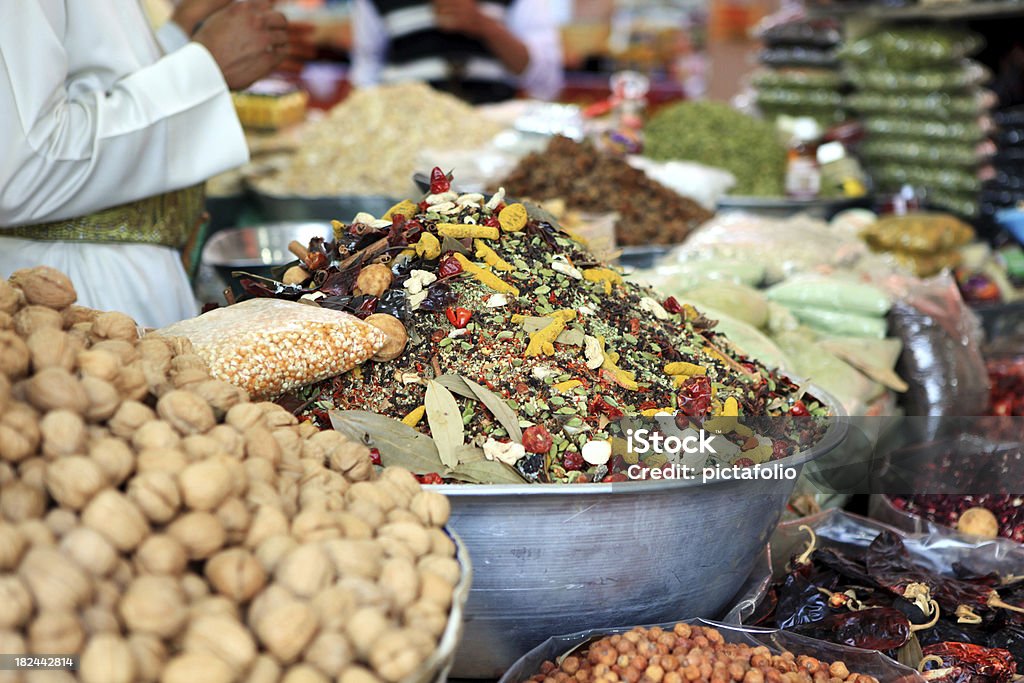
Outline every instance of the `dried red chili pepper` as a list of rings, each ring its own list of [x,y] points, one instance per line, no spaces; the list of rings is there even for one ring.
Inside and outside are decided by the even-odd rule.
[[[358,302],[353,312],[353,313],[357,318],[364,319],[376,312],[378,301],[378,297],[366,296],[362,301]],[[357,303],[357,299],[353,299],[353,303]]]
[[[830,642],[879,651],[895,650],[903,646],[909,639],[912,632],[910,622],[906,616],[898,610],[886,607],[880,607],[851,612],[832,613],[817,621],[799,625],[791,629],[794,633]]]
[[[662,306],[667,312],[675,314],[683,314],[683,307],[673,295],[664,300]]]
[[[484,221],[484,225],[488,227],[500,227],[500,222],[496,214],[489,217]]]
[[[805,417],[810,415],[809,411],[803,401],[797,399],[792,406],[789,411],[790,415],[797,417]]]
[[[459,329],[465,328],[472,316],[472,311],[461,307],[449,307],[445,309],[445,314],[450,323],[455,327]]]
[[[710,381],[706,376],[699,375],[688,378],[681,388],[677,400],[679,411],[689,417],[705,417],[710,410],[712,398]]]
[[[370,448],[370,458],[372,464],[378,466],[382,466],[382,462],[380,453],[378,448]]]
[[[597,395],[588,403],[588,410],[590,415],[604,415],[610,420],[615,420],[620,418],[625,414],[622,410],[610,404],[601,396]]]
[[[430,194],[441,194],[450,190],[450,180],[446,174],[438,167],[434,167],[431,172],[430,179]]]
[[[922,675],[928,681],[941,681],[945,683],[1006,683],[1014,678],[1016,673],[1016,665],[1010,652],[1002,649],[984,647],[973,644],[957,642],[945,642],[923,648],[922,652],[925,658],[936,657],[942,662],[937,668],[926,668]]]
[[[416,475],[417,480],[422,484],[443,484],[444,482],[443,478],[437,473],[433,472],[423,475]]]
[[[450,253],[439,262],[437,274],[439,279],[445,279],[462,273],[463,269],[461,263]]]

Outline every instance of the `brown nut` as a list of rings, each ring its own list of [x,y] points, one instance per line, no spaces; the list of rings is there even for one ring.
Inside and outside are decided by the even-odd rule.
[[[334,564],[318,543],[309,543],[297,547],[289,552],[278,562],[274,572],[276,582],[288,589],[298,597],[309,598],[332,583],[335,577]]]
[[[174,477],[168,472],[157,470],[153,470],[139,473],[131,479],[127,488],[128,495],[152,523],[157,524],[167,523],[175,517],[181,505],[181,495]]]
[[[282,604],[272,607],[263,614],[254,625],[256,634],[263,646],[281,662],[287,664],[295,660],[313,638],[318,627],[316,614],[308,604],[294,600],[288,600]]]
[[[26,584],[19,577],[12,575],[0,575],[0,604],[4,605],[4,609],[0,611],[0,632],[10,630],[20,630],[33,613],[33,598]]]
[[[433,603],[420,600],[407,607],[403,614],[403,624],[410,628],[423,631],[435,638],[439,638],[443,633],[448,623],[448,614],[440,607]]]
[[[158,681],[168,655],[166,647],[159,638],[146,634],[136,634],[129,635],[128,642],[136,668],[136,680],[142,683],[154,683]]]
[[[216,423],[213,409],[201,398],[195,394],[188,391],[178,390],[172,390],[163,395],[157,403],[156,409],[159,417],[169,423],[180,433],[185,436],[204,433],[210,430]]]
[[[130,447],[121,439],[114,437],[104,437],[93,440],[89,447],[89,457],[100,467],[109,483],[113,486],[118,486],[126,480],[133,470],[135,463],[135,457]]]
[[[227,545],[240,545],[245,539],[252,521],[252,515],[246,503],[241,498],[233,497],[227,500],[216,509],[215,513],[226,531]]]
[[[93,584],[89,576],[75,564],[68,562],[57,548],[52,547],[34,547],[27,552],[18,570],[19,575],[32,593],[37,606],[42,609],[51,609],[59,611],[72,611],[87,604],[92,595]]]
[[[78,414],[67,410],[59,409],[48,412],[40,422],[40,430],[42,434],[42,450],[44,455],[51,458],[56,458],[84,452],[86,444],[86,426],[82,417]]]
[[[167,527],[167,532],[184,546],[190,559],[194,560],[205,559],[210,557],[223,547],[225,540],[225,532],[219,520],[213,514],[206,512],[192,512],[179,517]]]
[[[90,376],[110,382],[116,382],[122,367],[120,357],[110,351],[93,349],[80,351],[77,355],[76,362],[83,376]]]
[[[257,654],[255,642],[250,632],[236,618],[226,615],[204,615],[196,619],[189,624],[183,639],[183,647],[186,652],[211,654],[228,664],[237,673],[242,673],[251,665]]]
[[[265,539],[275,536],[288,534],[290,527],[289,522],[280,509],[269,505],[261,505],[257,507],[243,544],[249,548],[257,548]]]
[[[257,559],[249,551],[239,548],[234,548],[217,553],[207,561],[204,574],[216,591],[238,603],[249,602],[266,584],[266,573]]]
[[[196,462],[187,466],[178,476],[184,502],[191,509],[201,511],[209,511],[218,507],[232,491],[232,480],[231,473],[223,463],[211,459]]]
[[[177,431],[167,421],[155,420],[142,425],[131,437],[131,442],[136,451],[143,451],[147,449],[176,449],[180,446],[181,438]]]
[[[25,299],[25,293],[19,288],[13,287],[8,281],[0,281],[0,313],[13,315],[23,303]]]
[[[35,407],[44,412],[63,409],[82,415],[88,410],[89,402],[87,395],[79,380],[69,372],[63,369],[55,367],[49,367],[38,372],[26,382],[26,399]]]
[[[77,295],[70,279],[67,275],[56,269],[48,266],[39,266],[31,268],[17,270],[11,274],[9,281],[11,285],[21,289],[24,293],[26,301],[30,304],[36,304],[59,310],[71,305],[77,300]]]
[[[20,562],[22,556],[28,545],[27,541],[15,525],[0,520],[0,573],[15,569]]]
[[[11,379],[18,379],[26,375],[29,369],[31,356],[28,346],[23,339],[13,332],[5,330],[0,330],[0,372]]]
[[[92,308],[76,305],[70,305],[62,310],[63,324],[66,329],[70,328],[76,324],[83,323],[91,323],[101,312]]]
[[[999,530],[999,524],[997,519],[991,511],[983,507],[972,507],[961,514],[956,525],[957,529],[964,533],[990,539],[998,538]]]
[[[60,546],[61,550],[81,567],[91,574],[98,577],[106,576],[114,569],[119,557],[116,549],[104,537],[94,530],[84,527],[79,527],[70,531],[62,538]]]
[[[92,334],[98,340],[116,340],[132,342],[136,341],[139,337],[137,322],[123,313],[117,312],[104,312],[95,318],[92,325]]]
[[[369,652],[369,661],[377,673],[386,681],[397,683],[414,672],[423,663],[423,658],[412,645],[412,640],[407,632],[403,629],[392,629],[380,635]]]
[[[82,377],[81,384],[88,398],[89,406],[84,416],[91,422],[102,422],[112,417],[119,408],[121,403],[121,397],[117,388],[111,383],[93,376],[86,376]]]
[[[338,632],[321,631],[313,640],[307,648],[304,655],[305,661],[332,677],[336,676],[353,661],[352,649],[345,636]]]
[[[183,572],[188,562],[188,558],[185,550],[181,543],[167,534],[156,534],[149,537],[140,545],[135,554],[136,569],[142,574],[161,574],[173,576],[178,576]]]
[[[145,400],[149,394],[150,388],[148,380],[142,367],[138,365],[127,365],[121,369],[117,378],[114,383],[118,389],[123,398],[138,401]]]
[[[137,473],[156,471],[162,471],[176,476],[188,466],[188,457],[181,451],[174,448],[147,448],[138,455],[135,464]]]
[[[378,537],[383,538],[391,537],[397,539],[410,548],[416,557],[421,557],[430,551],[431,544],[430,539],[425,528],[418,524],[398,522],[385,524],[378,531]]]
[[[309,272],[301,266],[296,265],[287,269],[283,275],[282,282],[287,285],[298,285],[308,280],[310,276]]]
[[[280,683],[281,673],[281,668],[274,658],[266,654],[262,654],[257,657],[244,680],[244,683]]]
[[[129,629],[136,632],[149,634],[165,639],[175,637],[184,626],[188,615],[185,596],[178,581],[168,576],[151,575],[138,577],[132,581],[118,606],[118,612]]]
[[[390,288],[393,280],[393,276],[389,267],[383,264],[371,264],[364,267],[358,274],[353,292],[356,296],[365,295],[379,297]]]
[[[25,340],[30,352],[32,366],[35,371],[50,367],[58,367],[70,372],[75,368],[77,355],[83,347],[83,343],[62,330],[46,328],[35,331]]]
[[[351,617],[345,628],[345,632],[349,640],[360,657],[368,657],[379,637],[388,631],[390,626],[388,618],[378,609],[371,607],[363,607],[355,612]]]
[[[195,683],[199,681],[206,683],[230,683],[235,680],[235,674],[228,663],[211,654],[203,652],[187,652],[176,656],[169,661],[160,678],[160,683]]]
[[[39,305],[31,305],[23,308],[12,316],[12,325],[15,332],[26,340],[35,332],[45,330],[58,331],[62,329],[63,323],[62,316],[58,311]]]
[[[124,439],[130,439],[143,425],[156,419],[156,414],[151,408],[135,400],[126,400],[121,405],[110,420],[108,426],[113,434]]]
[[[188,385],[188,389],[210,405],[218,418],[223,418],[228,410],[237,405],[248,402],[249,398],[247,393],[240,388],[218,379],[206,379],[208,380]]]
[[[434,527],[443,527],[448,521],[450,514],[450,504],[446,496],[432,491],[421,491],[414,496],[410,504],[410,510],[415,513],[423,525]]]
[[[225,415],[225,423],[229,425],[242,434],[246,433],[250,428],[263,425],[263,411],[259,406],[249,403],[244,403],[231,407]]]
[[[41,435],[38,416],[36,411],[24,404],[14,404],[8,406],[0,416],[0,460],[16,463],[26,459],[35,454],[41,441]]]
[[[85,634],[81,624],[75,614],[63,611],[46,610],[36,615],[28,629],[30,652],[37,654],[79,652],[84,642]]]
[[[60,507],[56,507],[49,510],[43,520],[46,525],[56,537],[62,537],[79,527],[79,522],[77,514],[72,510]]]
[[[84,683],[133,683],[135,676],[135,664],[131,649],[126,641],[118,635],[105,633],[91,637],[82,654],[79,673]]]
[[[338,679],[338,683],[381,683],[381,679],[369,670],[357,665],[353,665],[346,668]]]
[[[255,550],[255,556],[268,574],[272,574],[282,559],[299,544],[293,537],[285,535],[280,535],[268,538],[261,543]]]
[[[385,345],[373,356],[372,360],[379,361],[389,361],[398,357],[404,352],[408,339],[408,333],[403,323],[396,317],[386,314],[372,314],[366,318],[365,322],[381,330],[386,335]]]
[[[149,526],[144,515],[134,503],[124,494],[109,488],[96,495],[85,508],[81,517],[83,525],[99,532],[119,550],[126,551],[134,549],[145,537],[149,531]]]
[[[358,607],[354,598],[350,592],[337,586],[332,586],[317,594],[310,602],[316,611],[322,627],[322,632],[335,632],[341,629]]]
[[[398,610],[402,610],[414,602],[419,595],[419,578],[416,567],[412,562],[405,558],[392,557],[384,561],[379,578],[378,583],[390,597],[393,604]]]
[[[441,578],[452,587],[456,586],[461,578],[462,572],[459,564],[455,559],[433,555],[428,555],[421,558],[417,565],[417,569],[421,574],[426,573],[431,573],[436,575]]]
[[[75,510],[83,509],[97,493],[107,486],[107,478],[100,465],[89,457],[74,455],[64,457],[49,463],[46,469],[44,481],[47,489],[52,497],[60,504]]]
[[[40,519],[44,514],[46,507],[46,496],[40,489],[23,481],[14,480],[0,488],[0,516],[12,522],[23,522]]]

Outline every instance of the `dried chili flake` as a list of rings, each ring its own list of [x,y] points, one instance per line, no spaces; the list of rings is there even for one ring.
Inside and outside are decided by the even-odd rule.
[[[712,394],[710,380],[705,375],[695,375],[686,379],[681,388],[677,398],[679,411],[689,417],[706,417],[711,408]]]
[[[588,404],[588,411],[590,415],[603,415],[612,421],[623,417],[624,413],[621,409],[608,403],[601,395],[596,395]]]
[[[451,187],[451,183],[449,177],[438,167],[434,167],[431,172],[430,179],[430,194],[441,194],[449,191]]]
[[[465,328],[472,316],[472,311],[461,307],[454,308],[449,306],[445,311],[445,314],[450,323],[455,327],[459,329]]]
[[[462,273],[464,269],[459,260],[451,253],[450,253],[442,259],[438,266],[437,275],[439,279],[445,279]]]

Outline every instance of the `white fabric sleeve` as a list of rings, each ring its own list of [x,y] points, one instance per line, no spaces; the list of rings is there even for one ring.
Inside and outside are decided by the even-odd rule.
[[[190,38],[183,29],[179,26],[174,21],[168,20],[161,25],[155,32],[157,40],[165,53],[169,54],[182,48],[190,42]]]
[[[349,75],[352,83],[360,88],[379,84],[388,41],[386,29],[382,17],[368,0],[353,0],[351,12],[352,44],[350,56],[352,67]]]
[[[523,41],[528,50],[530,58],[527,68],[519,77],[520,87],[525,90],[531,97],[548,100],[556,98],[564,86],[563,57],[560,33],[556,21],[546,0],[518,0],[510,7],[507,24],[510,31]]]
[[[108,207],[192,185],[248,161],[247,145],[224,80],[209,51],[194,42],[148,66],[142,66],[103,92],[90,80],[76,82],[61,34],[40,2],[8,2],[4,21],[0,22],[0,121],[4,122],[4,135],[0,137],[0,226],[24,224],[79,216]]]

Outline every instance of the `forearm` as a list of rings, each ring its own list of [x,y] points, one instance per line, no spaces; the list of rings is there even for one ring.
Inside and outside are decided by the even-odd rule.
[[[517,75],[522,74],[530,64],[530,53],[525,43],[507,29],[503,23],[491,17],[483,15],[478,35],[480,39],[504,65],[508,70]]]

